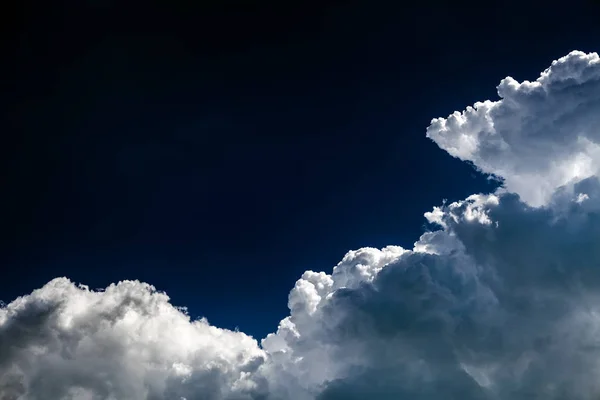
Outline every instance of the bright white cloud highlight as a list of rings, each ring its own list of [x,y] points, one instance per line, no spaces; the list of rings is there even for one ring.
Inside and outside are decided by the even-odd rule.
[[[365,248],[348,252],[331,273],[306,271],[289,294],[290,315],[259,344],[247,335],[210,326],[206,320],[191,321],[184,310],[173,307],[166,295],[143,283],[124,281],[97,292],[60,278],[0,308],[0,400],[176,399],[349,400],[424,399],[498,400],[507,399],[590,400],[600,398],[600,191],[597,123],[600,100],[600,62],[597,55],[574,52],[556,61],[534,82],[504,79],[498,88],[501,100],[481,102],[463,112],[433,121],[426,134],[452,155],[472,162],[483,171],[503,177],[507,189],[494,194],[475,194],[462,201],[440,205],[424,216],[436,230],[424,233],[410,251],[393,245],[382,249]]]
[[[585,54],[579,51],[574,51],[557,60],[534,81],[519,82],[510,77],[503,79],[497,87],[500,100],[478,102],[461,112],[455,112],[448,117],[433,119],[427,130],[427,136],[454,157],[473,162],[477,168],[486,173],[503,177],[507,191],[519,194],[524,201],[535,206],[545,204],[557,188],[573,180],[578,180],[597,174],[600,163],[600,59],[596,53]]]

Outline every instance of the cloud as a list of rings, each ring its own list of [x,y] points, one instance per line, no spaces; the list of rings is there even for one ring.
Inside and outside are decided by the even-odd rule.
[[[206,320],[191,321],[185,311],[171,306],[167,296],[140,282],[122,282],[97,292],[60,278],[0,309],[0,399],[28,400],[47,399],[236,399],[272,400],[433,399],[496,400],[511,399],[588,400],[600,398],[600,233],[600,184],[597,167],[594,107],[598,107],[598,55],[573,52],[553,63],[536,82],[519,83],[507,77],[499,86],[500,101],[479,103],[464,113],[433,121],[427,135],[450,153],[504,179],[506,189],[492,194],[475,194],[461,201],[440,205],[424,215],[433,230],[424,233],[410,250],[395,246],[349,251],[331,273],[305,271],[289,294],[290,315],[281,321],[277,330],[258,343],[247,335],[210,326]],[[578,174],[570,165],[575,159],[580,161]]]
[[[519,194],[524,201],[535,206],[545,204],[557,188],[573,180],[579,180],[597,174],[600,167],[600,65],[600,59],[596,53],[585,54],[579,51],[574,51],[555,61],[534,82],[526,81],[520,83],[511,77],[504,78],[496,88],[501,100],[477,102],[462,112],[455,112],[446,118],[434,118],[427,130],[427,136],[454,157],[471,162],[481,171],[502,177],[508,191]]]
[[[17,299],[0,311],[0,398],[4,400],[13,399],[190,399],[255,398],[261,383],[248,378],[264,360],[264,352],[260,350],[256,341],[242,333],[223,330],[209,325],[205,320],[191,321],[184,311],[173,307],[165,294],[156,292],[152,286],[137,282],[125,281],[98,292],[76,285],[64,278],[57,278],[31,294]]]
[[[424,234],[411,252],[396,250],[386,266],[375,275],[354,286],[322,293],[320,306],[307,319],[305,314],[293,315],[283,322],[277,334],[286,344],[276,346],[286,351],[284,365],[287,371],[310,371],[315,375],[303,380],[318,390],[316,398],[324,400],[345,399],[426,399],[449,398],[472,399],[592,399],[600,395],[600,271],[597,267],[600,255],[597,244],[600,240],[600,213],[583,208],[584,203],[572,202],[568,211],[529,207],[512,194],[472,196],[466,200],[437,208],[438,222],[447,228]],[[337,268],[356,268],[366,259],[382,259],[382,253],[372,248],[349,254]],[[598,202],[600,185],[595,177],[576,185],[594,187],[596,194],[586,201]],[[336,287],[334,269],[332,276],[321,276],[319,282],[330,282],[325,287]],[[311,275],[306,273],[295,288],[310,286]],[[311,296],[305,295],[305,305],[311,302]],[[362,261],[354,257],[362,252]],[[310,369],[316,365],[325,371]],[[274,342],[274,336],[264,340]],[[266,351],[273,351],[264,343]]]

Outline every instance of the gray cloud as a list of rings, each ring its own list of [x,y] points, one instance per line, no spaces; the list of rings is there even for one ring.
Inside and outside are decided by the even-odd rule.
[[[599,213],[587,211],[576,202],[567,215],[557,216],[553,209],[533,209],[507,193],[495,201],[485,202],[478,199],[454,204],[442,209],[447,227],[443,233],[454,237],[456,249],[443,255],[409,252],[384,268],[372,283],[358,289],[336,292],[327,306],[324,320],[335,314],[344,316],[334,329],[326,329],[341,354],[351,349],[360,352],[354,364],[344,361],[346,375],[327,383],[319,399],[387,398],[426,399],[441,398],[480,399],[596,399],[600,393],[598,378],[600,371],[600,279],[598,242],[600,238]],[[472,206],[489,217],[490,223],[467,217]],[[595,177],[593,186],[600,187]],[[600,201],[598,196],[589,201]]]

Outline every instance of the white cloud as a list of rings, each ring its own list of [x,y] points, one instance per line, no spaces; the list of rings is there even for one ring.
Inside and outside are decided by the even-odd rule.
[[[206,320],[191,321],[184,311],[171,306],[167,296],[140,282],[123,282],[95,292],[61,278],[0,308],[0,400],[84,399],[236,399],[272,400],[433,399],[495,400],[508,399],[590,400],[600,398],[600,228],[600,183],[597,176],[596,134],[599,64],[597,56],[575,52],[557,61],[535,82],[518,83],[507,77],[499,87],[502,101],[479,103],[464,113],[433,121],[427,134],[452,155],[474,162],[481,170],[504,177],[507,189],[494,194],[475,194],[464,200],[432,208],[424,217],[439,230],[424,233],[410,251],[393,245],[382,249],[366,248],[348,252],[331,273],[306,271],[289,294],[290,315],[282,320],[276,332],[258,342],[242,333],[212,327]],[[582,159],[578,173],[568,163]]]
[[[527,81],[520,83],[510,77],[503,79],[497,88],[501,100],[477,102],[462,112],[455,112],[448,117],[433,119],[427,130],[427,136],[454,157],[473,162],[481,171],[503,177],[507,191],[519,194],[523,200],[532,205],[541,205],[546,203],[556,189],[574,179],[578,180],[597,174],[600,164],[600,59],[596,53],[585,54],[576,50],[557,60],[533,82]]]
[[[255,382],[246,375],[256,370],[262,362],[264,355],[255,340],[241,333],[224,330],[211,326],[204,320],[192,321],[181,311],[170,305],[168,297],[146,284],[128,281],[112,285],[102,292],[95,292],[74,284],[63,277],[52,281],[30,295],[19,298],[0,311],[0,399],[163,399],[198,398],[198,393],[202,393],[202,399],[251,398],[250,394],[260,389],[260,382]]]

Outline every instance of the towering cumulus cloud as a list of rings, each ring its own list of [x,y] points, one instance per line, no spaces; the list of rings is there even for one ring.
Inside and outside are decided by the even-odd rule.
[[[600,166],[600,96],[600,59],[596,53],[586,54],[577,50],[555,61],[534,82],[526,81],[520,83],[510,77],[505,78],[497,88],[501,100],[479,102],[462,112],[455,112],[447,118],[435,118],[427,130],[427,136],[454,157],[473,162],[483,172],[496,175],[504,179],[507,190],[519,194],[524,202],[536,206],[545,204],[556,189],[570,182],[598,174]]]
[[[504,79],[498,87],[499,101],[484,101],[446,118],[433,119],[426,135],[453,156],[469,161],[482,171],[504,179],[504,187],[494,194],[475,194],[462,201],[435,207],[424,216],[435,229],[422,235],[410,251],[393,245],[382,249],[365,248],[349,252],[331,273],[306,271],[289,294],[290,314],[260,344],[246,335],[213,327],[203,320],[191,321],[184,311],[171,306],[167,296],[140,282],[121,282],[102,291],[91,291],[62,277],[0,309],[0,400],[72,399],[212,399],[315,400],[360,399],[549,399],[590,400],[600,398],[600,165],[600,60],[597,54],[572,53],[556,61],[533,82]]]

